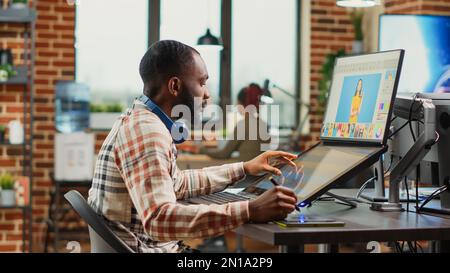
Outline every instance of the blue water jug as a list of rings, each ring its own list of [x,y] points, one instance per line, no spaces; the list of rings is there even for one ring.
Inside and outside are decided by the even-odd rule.
[[[89,119],[90,115],[90,111],[89,107],[90,103],[90,91],[87,85],[70,81],[60,81],[56,83],[55,112],[56,131],[63,133],[68,133],[82,131],[89,127],[90,121]]]

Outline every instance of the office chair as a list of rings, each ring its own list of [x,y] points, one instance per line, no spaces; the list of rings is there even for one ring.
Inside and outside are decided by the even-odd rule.
[[[70,203],[73,208],[79,215],[89,226],[89,234],[91,245],[91,253],[133,253],[134,251],[112,231],[105,221],[90,207],[82,195],[77,190],[71,190],[64,195],[65,199]]]

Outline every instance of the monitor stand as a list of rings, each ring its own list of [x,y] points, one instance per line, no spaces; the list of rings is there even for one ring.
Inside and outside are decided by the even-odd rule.
[[[376,196],[374,190],[372,189],[367,189],[359,196],[362,198],[371,202],[388,202],[388,198],[384,197]],[[400,198],[400,202],[407,202],[408,200],[408,198],[401,196]],[[409,202],[412,203],[416,202],[415,201],[415,196],[410,196]],[[389,189],[385,189],[386,193],[387,197],[389,193]]]
[[[348,198],[334,194],[328,191],[323,195],[327,195],[333,198],[342,202],[346,205],[348,205],[352,207],[353,208],[357,207],[357,203],[353,201],[348,199]]]

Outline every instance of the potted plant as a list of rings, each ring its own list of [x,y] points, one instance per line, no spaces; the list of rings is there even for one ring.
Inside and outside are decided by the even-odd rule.
[[[321,80],[318,83],[319,92],[318,101],[318,113],[322,115],[324,114],[328,98],[331,81],[336,58],[346,55],[345,49],[341,49],[335,53],[330,53],[326,55],[325,61],[322,66],[320,72],[322,76]]]
[[[90,128],[100,130],[111,129],[114,123],[120,115],[122,113],[123,109],[122,105],[118,103],[113,103],[109,104],[90,104]]]
[[[12,175],[8,173],[4,173],[4,174],[0,176],[1,195],[1,199],[3,207],[4,206],[14,206],[15,204],[15,192],[14,187],[15,181],[12,176]]]
[[[5,143],[5,136],[6,126],[1,124],[0,125],[0,143]]]
[[[12,0],[11,4],[11,8],[18,9],[23,9],[28,7],[28,0]]]
[[[0,82],[6,82],[10,77],[18,75],[17,74],[17,72],[13,70],[12,65],[8,64],[4,64],[6,65],[0,65]]]
[[[360,54],[364,52],[363,43],[363,29],[362,31],[363,12],[361,11],[354,10],[351,14],[350,16],[352,24],[353,24],[355,37],[352,46],[352,53],[356,54]]]

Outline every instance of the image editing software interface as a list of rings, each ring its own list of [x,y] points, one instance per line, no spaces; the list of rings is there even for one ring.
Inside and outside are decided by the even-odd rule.
[[[401,51],[399,50],[358,56],[345,57],[337,59],[332,80],[326,113],[321,133],[321,138],[325,139],[361,141],[372,142],[382,142],[385,131],[396,79]]]

